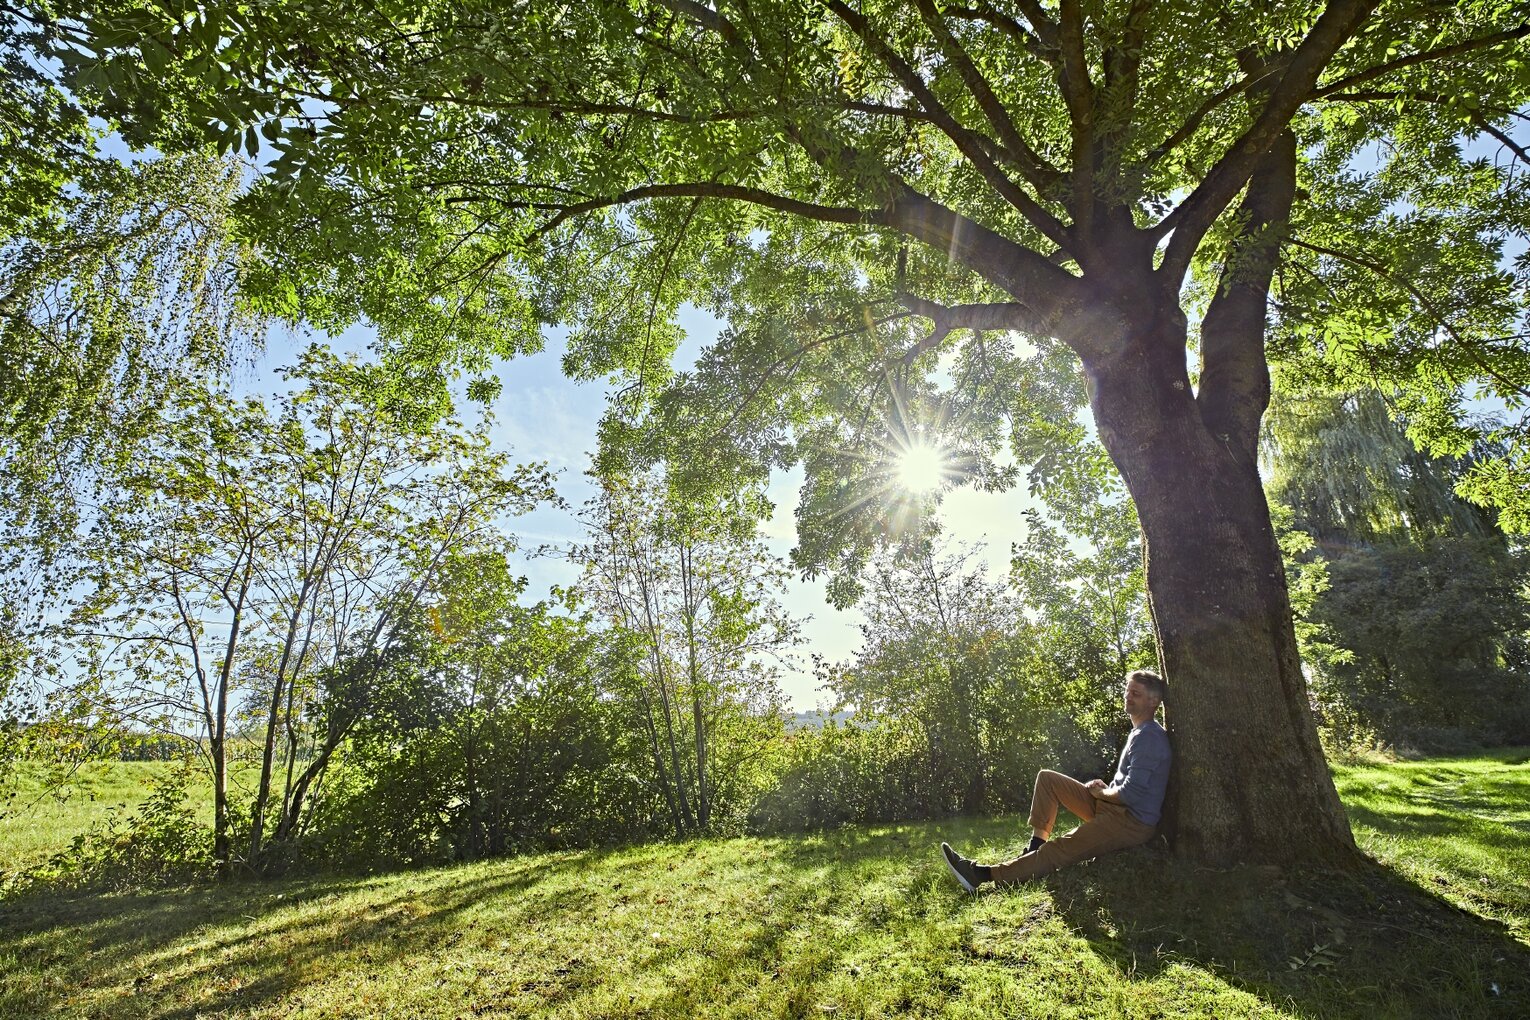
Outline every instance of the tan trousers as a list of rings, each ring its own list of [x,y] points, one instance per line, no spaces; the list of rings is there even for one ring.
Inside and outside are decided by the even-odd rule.
[[[1065,807],[1084,822],[1067,834],[1044,844],[1037,851],[991,867],[991,877],[997,883],[1011,883],[1039,877],[1070,864],[1147,842],[1157,829],[1134,818],[1125,806],[1095,798],[1085,785],[1066,775],[1045,769],[1037,774],[1029,819],[1033,831],[1045,838],[1050,835],[1060,807]]]

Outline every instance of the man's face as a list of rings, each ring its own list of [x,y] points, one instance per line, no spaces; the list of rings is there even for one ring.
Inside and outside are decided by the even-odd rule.
[[[1138,681],[1134,680],[1128,682],[1125,687],[1123,699],[1124,707],[1127,714],[1134,719],[1139,719],[1151,716],[1158,706],[1159,700],[1147,686]]]

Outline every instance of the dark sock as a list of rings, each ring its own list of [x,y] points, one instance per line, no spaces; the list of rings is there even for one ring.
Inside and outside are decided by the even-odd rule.
[[[1047,841],[1039,836],[1033,835],[1030,840],[1026,853],[1034,852]]]
[[[978,865],[974,864],[974,870],[979,880],[985,882],[992,881],[991,874],[991,870],[989,866]]]

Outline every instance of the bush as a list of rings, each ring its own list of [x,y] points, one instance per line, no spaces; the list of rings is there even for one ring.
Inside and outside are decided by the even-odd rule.
[[[969,777],[931,768],[931,749],[926,731],[912,720],[894,718],[865,723],[830,724],[819,730],[799,730],[786,736],[776,766],[776,780],[756,801],[748,816],[749,827],[758,832],[792,832],[855,823],[946,817],[971,807],[963,800]],[[1079,730],[1059,723],[1048,732],[1035,732],[1009,739],[988,739],[983,811],[1021,811],[1028,805],[1036,770],[1051,767],[1082,775],[1095,775],[1110,752]]]
[[[1379,743],[1439,755],[1530,740],[1530,654],[1523,636],[1530,625],[1530,606],[1522,595],[1530,575],[1530,556],[1494,538],[1437,537],[1422,543],[1336,549],[1327,564],[1328,586],[1312,600],[1310,619],[1341,654],[1308,655],[1313,667],[1312,692],[1327,742],[1341,749]]]
[[[580,847],[648,836],[657,808],[650,784],[635,772],[608,703],[548,694],[536,701],[466,714],[436,728],[422,729],[401,740],[371,740],[354,743],[345,762],[332,770],[324,791],[312,806],[312,825],[300,854],[348,867],[413,866],[518,853],[547,848]]]
[[[197,821],[186,800],[193,774],[189,764],[183,763],[154,780],[149,794],[126,819],[113,815],[87,832],[76,836],[69,846],[42,864],[13,878],[6,894],[37,889],[88,888],[119,890],[187,883],[212,877],[214,870],[212,828]]]
[[[757,799],[747,818],[750,829],[761,832],[799,831],[864,821],[885,821],[909,816],[928,795],[928,772],[922,737],[913,726],[892,721],[870,726],[830,722],[820,730],[803,729],[784,736],[776,782]]]

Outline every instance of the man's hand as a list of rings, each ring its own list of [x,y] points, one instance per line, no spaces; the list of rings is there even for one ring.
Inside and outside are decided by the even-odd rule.
[[[1095,779],[1084,784],[1094,798],[1116,804],[1121,803],[1119,791],[1113,790],[1103,780]]]

